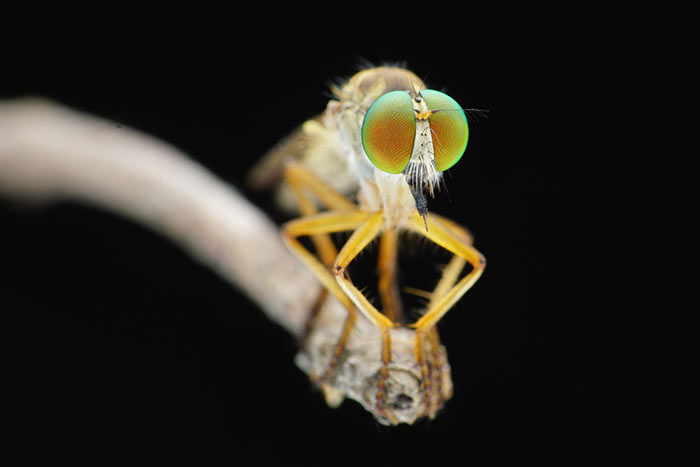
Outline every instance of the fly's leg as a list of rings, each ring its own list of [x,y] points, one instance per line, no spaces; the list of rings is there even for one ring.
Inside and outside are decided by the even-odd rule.
[[[416,337],[416,353],[422,376],[422,387],[426,412],[430,418],[434,418],[437,412],[451,396],[451,393],[443,393],[442,383],[442,368],[446,363],[444,355],[440,350],[441,346],[437,326],[433,326],[423,338]],[[426,309],[430,310],[456,283],[467,262],[462,258],[455,255],[443,270],[440,280],[431,295],[430,301]],[[429,352],[424,351],[427,344],[430,348]],[[437,389],[430,391],[431,386]]]
[[[302,165],[294,161],[289,161],[285,166],[284,176],[297,202],[301,214],[306,217],[317,214],[318,210],[311,196],[330,209],[342,211],[355,211],[356,207],[342,195],[321,181],[311,172]],[[336,367],[355,322],[356,317],[353,306],[347,307],[348,313],[340,338],[334,349],[333,355],[327,369],[318,377],[311,375],[312,379],[320,383],[327,379]],[[337,250],[328,232],[310,235],[317,254],[323,264],[329,269],[337,255]],[[316,320],[328,293],[328,289],[322,289],[310,311],[299,343],[301,348],[306,348],[306,340],[313,330]]]
[[[446,363],[444,354],[440,350],[441,346],[437,326],[433,326],[428,332],[427,338],[431,351],[428,358],[428,365],[421,365],[421,371],[423,375],[423,381],[427,381],[429,385],[424,385],[425,390],[431,383],[438,390],[424,392],[426,403],[426,411],[430,418],[434,418],[438,410],[440,410],[446,400],[450,399],[452,394],[443,392],[442,373],[441,369]],[[432,294],[426,309],[431,310],[439,299],[446,295],[449,290],[454,286],[466,264],[466,260],[459,256],[454,256],[443,270],[441,277]],[[473,245],[473,240],[468,230],[451,220],[432,213],[431,217],[442,224],[466,244]],[[429,396],[433,392],[437,400],[433,403]]]
[[[357,210],[356,206],[344,196],[322,181],[314,174],[301,164],[295,161],[288,161],[285,166],[285,178],[293,188],[300,190],[305,190],[312,194],[320,203],[326,206],[331,210],[338,210],[342,211],[351,210]],[[315,205],[310,208],[315,210]]]
[[[471,238],[466,230],[455,223],[433,215],[428,218],[428,228],[426,232],[423,218],[416,214],[411,217],[408,227],[411,231],[420,234],[454,254],[434,292],[425,314],[411,326],[416,329],[415,344],[416,360],[420,367],[423,378],[423,388],[430,417],[434,416],[441,402],[433,406],[429,403],[431,391],[430,385],[431,381],[425,347],[426,340],[430,340],[432,349],[431,356],[433,367],[437,362],[435,360],[439,354],[439,342],[435,325],[463,295],[467,292],[480,277],[485,267],[485,258],[476,249],[471,246]],[[467,262],[472,266],[472,270],[461,279],[456,280]]]
[[[401,302],[398,288],[397,277],[398,231],[395,229],[383,231],[380,237],[379,246],[379,257],[377,270],[379,276],[378,289],[381,299],[383,313],[394,323],[400,323],[403,319],[402,303]]]
[[[318,178],[297,162],[290,161],[285,165],[284,177],[294,196],[302,216],[309,216],[317,213],[318,209],[309,194],[314,195],[324,204],[334,206],[343,210],[351,210],[355,207],[350,203],[345,203],[345,199],[339,194],[321,182]],[[330,268],[337,254],[337,250],[329,234],[318,234],[310,236],[316,251],[323,264]],[[306,340],[313,329],[318,314],[327,296],[327,289],[322,289],[312,307],[310,311],[299,343],[301,348],[306,348]]]
[[[470,245],[473,245],[473,239],[471,233],[464,227],[448,218],[434,213],[430,213],[430,217],[441,224],[464,242]]]
[[[352,301],[360,312],[378,327],[381,333],[382,345],[382,364],[376,398],[377,412],[389,419],[394,425],[398,422],[392,413],[386,412],[384,408],[385,386],[388,375],[388,366],[391,360],[391,341],[389,332],[394,325],[393,321],[377,310],[351,281],[346,272],[347,268],[354,258],[378,235],[383,223],[383,213],[379,212],[371,215],[357,228],[340,251],[332,269],[338,284]]]
[[[299,348],[306,351],[307,346],[307,342],[313,331],[316,325],[317,319],[320,313],[320,311],[328,296],[328,291],[323,287],[319,292],[317,297],[310,309],[297,343]],[[316,377],[312,375],[312,380]]]
[[[330,371],[336,366],[356,321],[356,313],[352,302],[338,285],[329,269],[312,253],[299,242],[298,237],[353,230],[363,223],[370,214],[355,210],[350,212],[334,211],[329,211],[297,219],[286,223],[283,228],[283,239],[288,247],[300,260],[304,262],[328,292],[335,296],[349,312],[339,339],[335,347],[328,367],[320,377],[311,376],[323,388],[322,382],[328,377]]]

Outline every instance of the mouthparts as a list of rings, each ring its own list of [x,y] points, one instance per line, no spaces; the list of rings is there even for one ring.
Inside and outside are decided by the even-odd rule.
[[[421,183],[414,179],[409,179],[408,182],[412,195],[415,201],[417,211],[423,219],[427,233],[428,230],[427,219],[428,210],[427,207],[427,198],[426,200],[424,189]]]

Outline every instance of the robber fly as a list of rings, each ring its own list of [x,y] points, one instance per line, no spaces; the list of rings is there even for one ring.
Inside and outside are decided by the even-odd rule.
[[[332,376],[334,367],[341,364],[343,349],[355,325],[358,311],[379,329],[382,337],[382,367],[377,384],[376,409],[392,423],[399,423],[384,402],[384,387],[391,358],[390,328],[406,325],[415,330],[415,360],[420,369],[425,405],[424,415],[432,417],[451,395],[444,385],[436,384],[433,357],[439,344],[436,324],[479,278],[485,267],[485,258],[473,246],[468,231],[454,222],[428,211],[428,201],[443,182],[443,172],[460,160],[466,148],[469,132],[465,111],[447,94],[426,88],[415,74],[400,67],[378,67],[360,71],[344,84],[332,88],[333,98],[321,115],[308,121],[268,154],[251,173],[251,181],[258,186],[271,185],[283,176],[302,217],[284,224],[282,237],[290,249],[312,271],[324,288],[344,305],[348,313],[343,330],[328,368],[323,374],[312,377],[319,385]],[[397,280],[397,254],[399,235],[403,230],[421,235],[455,255],[431,295],[425,311],[417,321],[405,324]],[[378,287],[382,310],[377,309],[351,281],[347,268],[362,250],[379,236]],[[350,237],[339,251],[328,234],[352,230]],[[315,249],[315,255],[298,240],[310,236]],[[468,262],[472,268],[460,279],[461,272]]]

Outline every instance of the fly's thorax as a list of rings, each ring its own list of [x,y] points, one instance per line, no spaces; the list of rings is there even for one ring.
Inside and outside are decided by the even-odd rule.
[[[332,88],[333,93],[338,101],[352,101],[366,112],[372,103],[383,94],[393,90],[411,90],[424,89],[425,85],[419,77],[412,72],[404,68],[393,66],[382,66],[363,70],[357,73],[343,84]]]
[[[362,145],[361,134],[361,128],[365,113],[357,104],[350,100],[341,102],[335,101],[330,102],[326,111],[328,124],[333,126],[337,130],[339,142],[341,146],[341,151],[345,156],[348,171],[359,181],[365,179],[373,179],[374,167],[367,158]]]
[[[347,170],[344,154],[341,150],[342,146],[337,130],[332,127],[328,127],[325,123],[314,120],[309,120],[301,127],[306,139],[302,158],[303,164],[319,178],[341,193],[346,194],[353,194],[357,189],[357,180]]]

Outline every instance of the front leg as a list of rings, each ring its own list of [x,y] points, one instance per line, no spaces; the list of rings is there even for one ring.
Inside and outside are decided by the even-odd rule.
[[[318,209],[315,200],[322,205],[333,210],[350,212],[358,210],[354,204],[321,180],[311,171],[295,160],[288,159],[284,168],[284,177],[291,190],[300,212],[305,218],[318,213]],[[319,384],[328,378],[337,366],[339,360],[355,321],[354,309],[350,306],[344,328],[340,338],[334,350],[330,363],[324,372],[318,377],[312,376]],[[329,270],[335,259],[338,252],[329,234],[325,233],[318,233],[310,236],[317,254],[324,266]],[[300,348],[305,349],[307,339],[315,326],[318,315],[328,294],[328,288],[323,288],[309,312],[299,344]]]
[[[428,217],[428,232],[424,228],[424,220],[416,214],[412,217],[408,227],[412,231],[422,235],[451,252],[455,255],[446,269],[432,296],[426,312],[418,321],[410,326],[416,329],[415,343],[416,359],[421,368],[426,400],[430,417],[434,416],[439,404],[429,405],[429,398],[431,393],[430,386],[430,376],[425,349],[426,338],[430,340],[434,356],[439,342],[435,325],[464,294],[469,290],[482,274],[486,263],[485,259],[471,244],[471,237],[465,229],[450,221],[442,223],[440,218]],[[461,280],[457,281],[466,261],[472,266],[472,270]]]
[[[329,268],[320,261],[318,257],[305,248],[297,239],[302,236],[327,235],[328,233],[352,230],[364,222],[369,214],[356,210],[347,212],[330,211],[305,217],[288,222],[283,228],[283,238],[287,246],[300,260],[306,264],[326,290],[338,299],[349,312],[340,337],[335,347],[330,361],[325,371],[319,376],[312,375],[312,379],[323,387],[323,382],[336,367],[356,320],[356,313],[352,302],[338,285],[332,275]],[[316,304],[320,307],[320,303]]]
[[[332,269],[335,274],[337,282],[342,289],[350,298],[357,308],[361,312],[380,329],[382,338],[382,366],[377,390],[376,403],[377,411],[396,425],[397,421],[393,414],[385,410],[384,405],[385,386],[388,375],[388,366],[391,360],[391,342],[389,331],[395,324],[372,305],[355,285],[351,281],[346,272],[347,268],[352,261],[378,234],[383,225],[383,212],[378,212],[373,214],[360,226],[356,229],[341,250]]]
[[[399,292],[397,277],[398,273],[397,269],[398,257],[398,238],[399,234],[397,229],[386,229],[380,234],[379,249],[379,256],[377,270],[379,278],[378,283],[378,290],[381,298],[382,308],[385,315],[395,323],[399,323],[403,321],[403,309]]]

